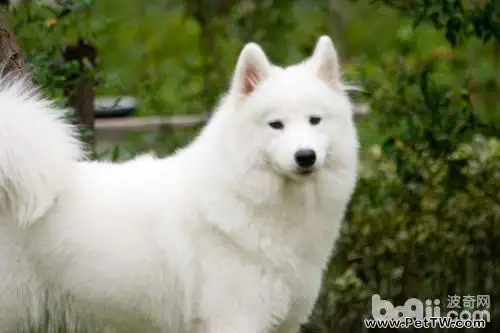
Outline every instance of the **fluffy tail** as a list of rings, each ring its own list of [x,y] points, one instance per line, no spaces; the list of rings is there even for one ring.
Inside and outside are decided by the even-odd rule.
[[[46,214],[71,180],[72,174],[75,170],[75,163],[84,156],[82,147],[76,137],[74,128],[62,119],[63,111],[57,108],[49,101],[42,98],[22,79],[4,79],[0,80],[0,219],[6,219],[23,226],[33,223]]]

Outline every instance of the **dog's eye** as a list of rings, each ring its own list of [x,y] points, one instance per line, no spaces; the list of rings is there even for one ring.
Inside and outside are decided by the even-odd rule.
[[[316,125],[320,123],[321,121],[321,117],[317,116],[311,116],[310,118],[309,116],[309,121],[311,125]]]
[[[276,120],[277,121],[273,121],[269,122],[269,125],[271,128],[279,130],[284,128],[284,125],[282,121]]]

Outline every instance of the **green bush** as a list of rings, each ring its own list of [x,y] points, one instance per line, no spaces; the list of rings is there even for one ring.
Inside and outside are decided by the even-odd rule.
[[[500,127],[492,115],[486,116],[471,99],[471,92],[462,76],[464,66],[455,62],[461,51],[442,46],[439,52],[422,55],[418,49],[399,48],[385,51],[384,59],[374,64],[366,63],[359,69],[359,74],[370,94],[370,101],[374,114],[365,122],[372,122],[379,132],[385,133],[381,143],[365,147],[358,188],[352,202],[331,264],[327,273],[323,291],[311,323],[305,328],[305,332],[366,332],[362,319],[371,318],[371,295],[377,294],[396,305],[403,305],[406,300],[413,297],[423,300],[440,298],[442,306],[447,307],[447,296],[490,295],[491,322],[487,326],[488,331],[497,332],[500,327],[500,290],[496,284],[500,279],[500,163]],[[467,15],[457,30],[450,30],[450,24],[436,25],[440,29],[444,27],[447,40],[455,46],[477,35],[486,44],[490,35],[497,39],[494,43],[500,42],[497,30],[500,7],[494,13],[492,0],[483,5],[497,21],[473,32],[459,28],[478,20],[473,14]],[[429,15],[432,21],[442,9],[436,0],[433,8],[438,11],[424,11],[418,15]]]

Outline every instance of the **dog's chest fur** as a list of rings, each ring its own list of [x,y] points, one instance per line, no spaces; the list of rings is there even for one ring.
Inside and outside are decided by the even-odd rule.
[[[270,295],[266,301],[272,303],[278,326],[290,316],[298,318],[302,321],[306,320],[316,299],[321,282],[321,277],[340,227],[339,217],[332,205],[325,205],[316,197],[318,189],[313,187],[304,192],[296,192],[292,189],[281,197],[270,198],[268,204],[256,206],[238,197],[225,198],[222,206],[208,199],[204,202],[210,209],[202,209],[202,217],[210,226],[208,231],[213,239],[212,247],[217,248],[216,257],[227,256],[231,265],[240,266],[234,272],[233,279],[271,281],[267,283],[256,282],[254,286],[262,286],[262,295]],[[273,294],[286,295],[285,299],[272,298]],[[244,277],[246,271],[252,276]],[[225,266],[219,270],[226,270]]]

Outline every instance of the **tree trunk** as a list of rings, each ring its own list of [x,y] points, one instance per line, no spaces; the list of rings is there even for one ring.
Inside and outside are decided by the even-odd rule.
[[[14,33],[8,23],[7,19],[3,10],[0,10],[0,62],[2,69],[2,76],[8,73],[12,73],[16,75],[27,76],[29,75],[27,68],[25,59],[21,52],[21,51]]]
[[[94,112],[95,114],[94,105],[95,95],[94,84],[86,74],[86,70],[84,64],[86,61],[94,67],[97,65],[97,49],[82,39],[75,45],[68,46],[63,53],[63,61],[68,62],[77,61],[79,65],[79,71],[75,76],[67,77],[68,81],[63,93],[68,99],[69,104],[74,108],[77,119],[79,123],[86,131],[82,138],[88,145],[92,152],[94,151],[95,142],[94,141]]]

